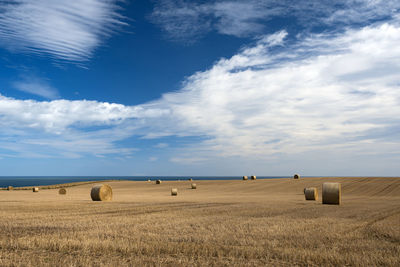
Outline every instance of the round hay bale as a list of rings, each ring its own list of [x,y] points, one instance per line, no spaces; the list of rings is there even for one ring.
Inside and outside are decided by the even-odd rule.
[[[178,189],[176,188],[172,188],[171,191],[171,195],[173,196],[177,196],[178,192]]]
[[[308,200],[318,200],[318,193],[317,188],[313,187],[309,187],[311,188],[305,188],[304,192],[305,196],[305,199]]]
[[[307,188],[304,188],[303,193],[305,194]]]
[[[189,178],[188,181],[193,181],[193,179],[191,178]]]
[[[151,182],[151,179],[146,180],[149,182]]]
[[[340,183],[336,183],[326,182],[328,183],[323,183],[322,188],[322,203],[325,204],[333,204],[340,205],[341,201],[341,185]]]
[[[191,186],[192,189],[196,189],[197,187],[196,183],[192,183]]]
[[[156,184],[161,184],[161,180],[156,180]]]
[[[64,195],[67,193],[66,189],[64,188],[60,188],[59,190],[59,194]]]
[[[248,176],[243,176],[243,180],[248,180]]]
[[[300,175],[298,174],[294,174],[294,178],[293,176],[294,179],[299,179],[300,177]]]
[[[111,201],[112,199],[112,190],[111,186],[107,185],[99,184],[101,185],[96,185],[92,187],[91,192],[91,197],[93,201]]]
[[[9,191],[13,190],[13,186],[8,186],[7,189]]]
[[[33,187],[32,190],[34,192],[39,192],[39,187]]]
[[[251,180],[256,180],[256,176],[252,175],[254,176],[251,176]]]

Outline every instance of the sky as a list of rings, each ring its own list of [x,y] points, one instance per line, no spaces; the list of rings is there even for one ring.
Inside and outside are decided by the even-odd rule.
[[[313,0],[303,1],[281,0],[222,0],[200,1],[176,0],[93,0],[71,1],[47,0],[0,0],[0,176],[82,175],[105,176],[140,176],[151,175],[176,176],[231,175],[288,176],[298,173],[307,176],[400,176],[400,1],[385,0]]]

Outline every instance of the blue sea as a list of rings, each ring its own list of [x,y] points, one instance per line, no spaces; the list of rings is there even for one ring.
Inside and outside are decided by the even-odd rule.
[[[243,176],[0,176],[0,187],[15,186],[13,187],[33,186],[37,186],[59,184],[76,182],[87,181],[115,180],[117,180],[147,181],[149,179],[154,180],[159,179],[165,181],[170,181],[187,180],[188,178],[192,178],[195,180],[241,180]],[[289,178],[289,176],[257,176],[257,179],[266,179],[285,178]]]

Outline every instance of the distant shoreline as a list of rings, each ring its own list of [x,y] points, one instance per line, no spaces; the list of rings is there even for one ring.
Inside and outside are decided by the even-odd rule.
[[[55,189],[72,187],[81,185],[97,183],[102,182],[107,182],[120,181],[124,181],[122,180],[95,180],[93,181],[86,181],[70,183],[57,184],[49,185],[41,185],[36,187],[39,187],[41,190],[46,189]],[[33,186],[24,186],[20,187],[13,187],[12,191],[13,190],[31,190]],[[0,190],[8,190],[8,188],[6,187],[2,187]]]
[[[160,179],[164,181],[170,181],[187,180],[191,178],[195,180],[241,180],[243,176],[0,176],[0,188],[11,186],[16,187],[24,187],[43,186],[74,183],[85,182],[101,181],[108,180],[118,180],[139,181],[143,181]],[[288,176],[257,176],[257,179],[265,179],[288,178],[292,178]]]
[[[158,179],[165,181],[185,181],[191,178],[195,180],[219,181],[224,180],[230,181],[231,180],[242,180],[242,176],[167,176],[148,176],[146,177],[142,176],[138,177],[134,176],[117,176],[113,177],[107,176],[104,177],[100,176],[0,176],[0,190],[7,190],[7,186],[13,186],[15,190],[30,190],[34,187],[38,187],[41,189],[55,189],[65,187],[70,187],[87,184],[116,181],[147,181],[149,180],[154,181]],[[400,178],[400,177],[380,176],[306,176],[299,179],[322,178]],[[272,179],[291,179],[293,176],[257,176],[257,180]]]

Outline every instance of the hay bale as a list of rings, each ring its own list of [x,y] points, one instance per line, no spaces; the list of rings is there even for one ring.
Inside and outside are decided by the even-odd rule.
[[[303,191],[304,195],[305,193],[307,188],[304,188]]]
[[[39,192],[39,187],[33,187],[32,190],[34,192]]]
[[[243,180],[248,180],[248,176],[243,176]]]
[[[333,204],[340,205],[341,201],[341,184],[339,183],[335,183],[327,182],[322,184],[322,203],[325,204]]]
[[[317,188],[313,187],[309,187],[311,188],[305,188],[304,192],[305,196],[305,199],[308,200],[318,200],[318,193]]]
[[[8,186],[7,189],[9,191],[13,190],[13,186]]]
[[[161,184],[161,180],[156,180],[156,184]]]
[[[64,195],[67,193],[66,189],[64,188],[60,188],[59,190],[59,194]]]
[[[178,189],[176,188],[172,188],[171,191],[171,195],[173,196],[177,196],[178,192]]]
[[[252,175],[254,176],[251,176],[251,180],[256,180],[256,176]]]
[[[146,180],[149,182],[151,182],[151,179]]]
[[[298,174],[294,174],[294,178],[293,176],[294,179],[299,179],[300,177],[300,175]]]
[[[191,178],[189,178],[188,181],[193,181],[193,179]]]
[[[111,186],[104,184],[105,185],[101,184],[100,185],[96,185],[92,187],[91,192],[91,197],[93,201],[111,201],[112,199],[112,190]]]
[[[191,186],[192,189],[196,189],[197,187],[196,183],[192,183]]]

